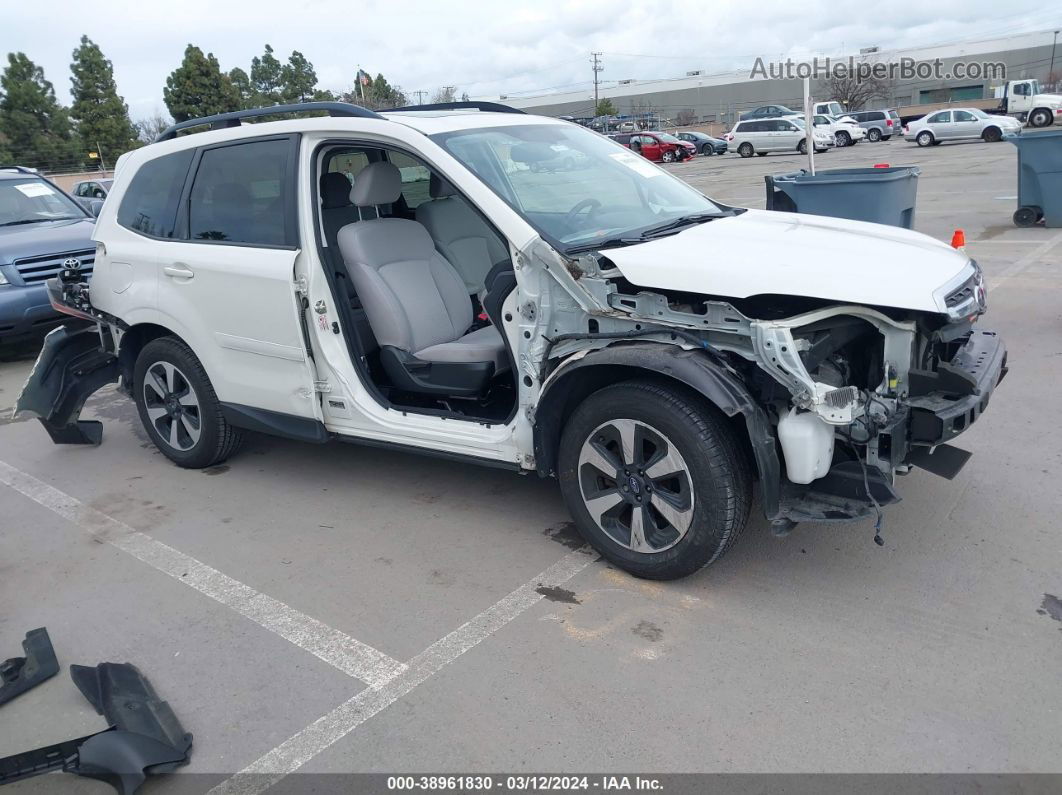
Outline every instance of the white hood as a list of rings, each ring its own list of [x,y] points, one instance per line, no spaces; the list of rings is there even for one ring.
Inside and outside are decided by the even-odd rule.
[[[941,288],[974,273],[968,255],[923,234],[891,226],[817,216],[751,209],[739,215],[706,222],[664,238],[603,252],[630,282],[641,287],[673,290],[741,299],[765,293],[819,298],[837,302],[896,307],[929,312],[945,312]]]

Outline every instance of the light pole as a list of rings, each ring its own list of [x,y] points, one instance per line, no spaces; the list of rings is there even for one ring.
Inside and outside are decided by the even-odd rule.
[[[1057,90],[1057,86],[1058,80],[1054,73],[1055,57],[1055,53],[1058,36],[1060,31],[1056,29],[1053,33],[1053,40],[1050,67],[1048,76],[1053,82],[1052,90]]]

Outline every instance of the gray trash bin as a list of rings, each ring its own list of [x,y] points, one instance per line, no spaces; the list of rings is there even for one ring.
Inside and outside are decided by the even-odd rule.
[[[767,209],[819,215],[898,226],[909,229],[913,226],[919,168],[912,166],[839,169],[822,170],[813,175],[804,170],[791,173],[766,177]]]
[[[1046,227],[1062,227],[1062,130],[1050,130],[1011,136],[1007,137],[1018,149],[1018,209],[1013,216],[1014,223],[1020,227],[1032,226],[1042,219]]]

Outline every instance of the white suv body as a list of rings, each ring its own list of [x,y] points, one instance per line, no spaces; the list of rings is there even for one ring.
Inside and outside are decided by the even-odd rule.
[[[723,555],[745,522],[756,477],[765,514],[780,533],[798,522],[865,519],[897,499],[893,477],[914,465],[952,476],[965,455],[945,444],[978,416],[1005,370],[1006,351],[997,335],[971,327],[985,307],[981,272],[965,254],[915,232],[858,222],[726,207],[604,137],[570,123],[518,113],[442,109],[378,114],[351,106],[308,104],[294,110],[328,110],[341,116],[248,124],[162,140],[125,155],[95,231],[98,249],[91,286],[73,270],[48,283],[54,306],[78,319],[50,334],[16,409],[38,416],[56,443],[100,443],[102,426],[78,417],[89,394],[114,380],[131,396],[158,449],[181,466],[205,467],[233,455],[246,428],[316,442],[338,439],[405,449],[557,477],[579,531],[607,558],[641,577],[668,578],[685,575]],[[558,145],[582,153],[578,173],[531,167],[555,159]],[[272,108],[209,119],[217,126],[281,110]],[[851,270],[852,239],[858,238],[864,265]]]
[[[807,143],[802,121],[795,117],[781,117],[779,118],[743,120],[738,122],[727,136],[730,150],[735,151],[741,156],[747,158],[754,155],[764,156],[770,153],[798,153],[803,151]],[[835,145],[833,135],[827,131],[816,129],[812,132],[816,151],[824,151]]]
[[[837,147],[844,147],[853,145],[866,139],[867,131],[852,118],[847,116],[835,117],[821,113],[816,113],[813,118],[813,123],[816,130],[824,132],[832,136]],[[799,116],[795,118],[802,120]]]

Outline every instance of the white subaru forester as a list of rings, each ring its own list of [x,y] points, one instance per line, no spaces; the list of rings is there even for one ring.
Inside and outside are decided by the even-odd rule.
[[[844,521],[876,516],[896,499],[895,476],[915,466],[952,478],[970,454],[946,444],[979,416],[1006,370],[1006,349],[997,334],[973,327],[986,305],[981,271],[966,254],[918,233],[886,226],[724,206],[623,147],[578,125],[477,102],[378,113],[350,105],[317,103],[246,111],[177,124],[153,144],[124,155],[94,233],[98,245],[91,285],[73,268],[49,284],[54,305],[73,319],[49,336],[17,409],[37,415],[56,442],[100,443],[102,426],[78,417],[88,395],[118,380],[158,448],[180,467],[207,467],[234,454],[246,429],[319,443],[334,439],[393,447],[556,477],[580,532],[609,560],[639,576],[674,579],[720,558],[746,523],[755,479],[765,516],[781,534],[798,521]],[[245,123],[256,117],[309,110],[330,116]],[[579,153],[577,168],[556,168],[558,150]]]

